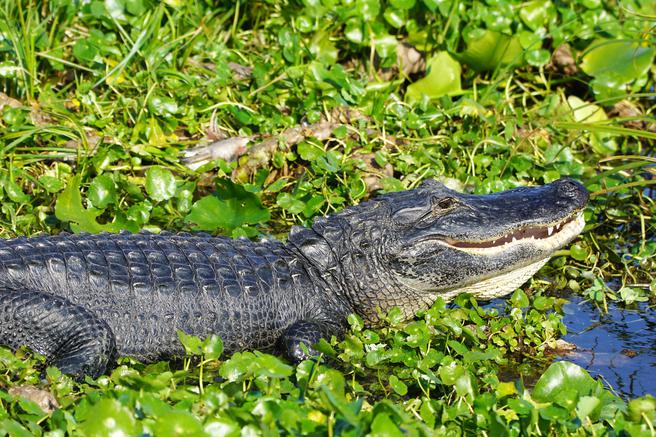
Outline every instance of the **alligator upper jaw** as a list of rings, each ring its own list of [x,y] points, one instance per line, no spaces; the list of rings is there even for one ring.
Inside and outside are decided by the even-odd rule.
[[[577,212],[559,222],[546,225],[537,225],[523,227],[493,239],[474,241],[459,241],[449,238],[442,240],[443,244],[460,251],[477,255],[492,255],[506,251],[519,244],[530,244],[545,252],[552,252],[566,244],[578,235],[582,230],[585,224],[582,212]]]

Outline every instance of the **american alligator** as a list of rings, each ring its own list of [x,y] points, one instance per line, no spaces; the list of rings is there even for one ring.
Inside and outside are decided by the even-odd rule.
[[[397,305],[408,319],[419,310],[427,308],[440,296],[449,299],[465,291],[485,300],[511,292],[533,275],[555,251],[573,239],[585,226],[581,211],[589,198],[586,189],[572,179],[561,179],[545,186],[515,189],[485,196],[458,193],[432,180],[415,189],[388,194],[315,221],[310,228],[293,227],[286,244],[272,239],[258,242],[205,235],[160,233],[90,234],[24,237],[0,241],[0,343],[15,348],[25,344],[41,354],[67,374],[97,376],[105,372],[120,354],[147,361],[178,357],[184,353],[176,335],[177,329],[201,337],[217,334],[223,338],[226,353],[247,349],[280,352],[297,361],[314,352],[306,347],[324,337],[342,334],[348,314],[357,313],[372,327],[380,323],[379,313]]]

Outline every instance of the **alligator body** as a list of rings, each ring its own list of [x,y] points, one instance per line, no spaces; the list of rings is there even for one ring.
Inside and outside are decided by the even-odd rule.
[[[409,319],[419,310],[429,307],[440,295],[448,299],[464,291],[485,299],[502,295],[516,289],[540,268],[556,250],[573,239],[584,227],[581,212],[587,201],[587,192],[580,184],[566,178],[541,187],[520,188],[483,197],[455,192],[432,180],[416,189],[384,195],[326,218],[318,218],[310,228],[294,227],[286,244],[271,240],[259,242],[191,234],[118,234],[41,236],[0,240],[0,343],[15,348],[26,344],[68,374],[97,376],[107,370],[119,354],[148,361],[178,357],[184,352],[177,338],[177,330],[202,337],[215,333],[223,337],[226,353],[248,349],[280,352],[297,361],[306,357],[307,347],[322,338],[342,333],[347,315],[357,312],[370,325],[377,325],[379,313],[397,305]]]

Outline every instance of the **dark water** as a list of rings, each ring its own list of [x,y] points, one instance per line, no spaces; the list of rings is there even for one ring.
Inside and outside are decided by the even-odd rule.
[[[626,309],[615,306],[609,306],[607,314],[602,314],[592,303],[584,301],[581,297],[573,295],[567,297],[570,302],[564,308],[565,314],[564,321],[568,330],[565,340],[576,345],[577,349],[559,358],[573,362],[588,370],[593,377],[601,377],[608,387],[624,398],[631,398],[647,394],[656,395],[656,308],[651,308],[646,304],[640,304],[634,309]]]

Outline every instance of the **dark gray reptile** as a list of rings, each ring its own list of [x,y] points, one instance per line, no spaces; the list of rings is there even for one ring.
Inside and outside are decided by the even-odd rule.
[[[546,186],[516,189],[486,196],[460,194],[430,180],[417,189],[384,195],[313,223],[311,228],[293,227],[286,244],[271,240],[256,242],[203,235],[159,233],[38,236],[0,241],[0,343],[15,348],[24,344],[41,353],[67,374],[96,376],[106,371],[120,354],[148,361],[178,357],[184,352],[176,336],[177,329],[203,338],[213,333],[222,336],[227,353],[247,349],[282,352],[295,361],[306,357],[300,342],[310,345],[327,336],[341,334],[348,314],[359,313],[370,326],[379,323],[379,312],[398,305],[409,319],[417,310],[429,307],[440,295],[447,299],[466,291],[484,299],[506,294],[522,284],[550,258],[554,251],[573,239],[583,228],[582,212],[589,194],[574,180],[562,179]]]

